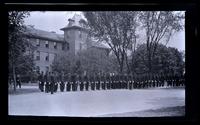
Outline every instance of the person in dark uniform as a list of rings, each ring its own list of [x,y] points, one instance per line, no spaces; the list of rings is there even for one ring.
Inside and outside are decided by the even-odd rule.
[[[74,88],[76,92],[78,89],[79,83],[78,76],[79,75],[75,74],[75,83],[74,81],[75,85],[75,88]]]
[[[66,74],[65,78],[66,80],[66,91],[70,91],[71,86],[70,85],[70,78],[71,78],[69,74]]]
[[[63,92],[65,87],[64,80],[64,73],[63,72],[59,74],[60,84],[60,91]]]
[[[115,75],[114,76],[114,87],[113,85],[114,89],[118,89],[119,87],[119,75],[117,74]]]
[[[108,73],[106,76],[106,80],[107,84],[106,82],[107,86],[108,91],[109,90],[111,86],[111,84],[110,75]]]
[[[180,78],[179,74],[176,74],[175,77],[175,81],[176,81],[175,85],[176,87],[180,86]]]
[[[147,83],[148,85],[147,78],[147,74],[145,72],[144,77],[144,86],[143,84],[144,88],[147,88]]]
[[[140,80],[139,76],[141,75],[136,75],[136,79],[135,77],[136,81],[136,85],[135,85],[137,89],[139,88],[140,84]]]
[[[95,89],[95,84],[96,80],[95,82],[95,76],[94,75],[90,75],[89,78],[89,79],[91,86],[91,90],[94,91]]]
[[[173,75],[171,74],[169,75],[170,87],[174,86],[173,85]]]
[[[148,85],[147,85],[149,89],[151,86],[151,77],[150,73],[147,73],[147,81]]]
[[[128,89],[128,75],[126,74],[125,73],[124,77],[125,89]]]
[[[66,88],[67,86],[67,91],[71,91],[72,82],[71,77],[70,73],[69,75],[68,73],[67,78],[68,82],[67,80],[67,85]]]
[[[158,74],[158,79],[159,83],[158,81],[158,87],[161,87],[162,85],[162,73],[160,74]],[[163,83],[164,83],[164,82],[163,81]]]
[[[105,90],[105,85],[104,78],[104,74],[102,74],[100,80],[101,78],[101,83],[100,84],[102,89]]]
[[[41,79],[41,75],[42,74],[38,73],[38,80],[39,84],[38,82],[39,89],[42,93],[41,81],[42,77]]]
[[[160,76],[160,85],[158,86],[163,87],[164,87],[164,86],[166,82],[166,76],[162,73]]]
[[[54,92],[57,92],[59,79],[59,75],[58,74],[54,72],[53,77],[54,75]]]
[[[143,82],[143,77],[141,73],[139,76],[139,87],[141,90]]]
[[[91,84],[92,90],[97,90],[97,86],[99,78],[99,77],[98,73],[97,75],[91,75],[91,79],[92,83]]]
[[[132,75],[129,74],[128,77],[128,89],[131,90],[132,88]]]
[[[86,74],[84,77],[85,84],[85,88],[87,92],[89,88],[89,83],[88,76]]]
[[[76,83],[75,78],[75,74],[72,74],[71,77],[71,82],[70,80],[72,87],[72,91],[75,91],[75,81]]]
[[[155,76],[156,75],[152,74],[152,86],[155,87]]]
[[[81,75],[79,75],[80,88],[80,91],[83,91],[84,89],[84,85],[83,80]]]
[[[94,76],[94,80],[95,86],[95,90],[100,90],[101,85],[100,87],[101,79],[101,75],[99,74],[95,75]]]
[[[184,75],[182,73],[180,76],[180,86],[184,86]]]
[[[154,74],[154,79],[155,87],[157,87],[158,82],[158,78],[157,74]]]
[[[19,73],[16,77],[16,78],[17,87],[18,85],[20,89],[21,87],[21,79]]]
[[[110,79],[110,89],[113,89],[113,74],[111,74]]]
[[[167,73],[166,78],[167,86],[169,87],[171,83],[170,82],[170,75],[168,74]]]
[[[136,87],[136,74],[133,74],[133,78],[132,81],[133,79],[132,84],[133,89],[137,88]]]
[[[42,70],[41,75],[41,91],[44,92],[44,84],[45,80],[44,79],[44,74]]]
[[[52,95],[54,91],[54,85],[55,81],[53,72],[51,72],[50,75],[50,91]]]
[[[113,74],[111,77],[111,82],[112,80],[111,87],[113,89],[115,89],[115,84],[116,84],[115,80],[116,74]]]
[[[49,74],[51,73],[47,72],[46,71],[45,78],[45,92],[47,93],[51,90],[49,89],[50,83],[50,78]]]

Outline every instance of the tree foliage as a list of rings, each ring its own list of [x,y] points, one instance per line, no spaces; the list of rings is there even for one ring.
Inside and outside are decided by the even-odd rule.
[[[166,46],[162,44],[158,44],[158,46],[156,50],[154,58],[152,58],[152,73],[162,73],[166,74],[170,73],[175,74],[183,74],[184,67],[184,63],[183,58],[184,57],[182,52],[179,52],[176,48],[170,47],[166,47]],[[148,73],[148,55],[146,49],[146,44],[141,44],[136,50],[133,56],[136,57],[131,66],[133,68],[134,68],[136,73],[139,74]]]
[[[26,48],[30,48],[31,45],[23,35],[24,30],[25,32],[24,21],[24,17],[25,19],[28,15],[29,17],[29,12],[25,11],[9,11],[8,14],[8,38],[9,52],[8,50],[9,58],[9,76],[10,74],[13,78],[14,84],[14,90],[16,90],[16,77],[15,79],[16,73],[21,74],[25,74],[28,72],[33,70],[34,63],[33,62],[33,55],[29,55],[25,54],[26,50]]]

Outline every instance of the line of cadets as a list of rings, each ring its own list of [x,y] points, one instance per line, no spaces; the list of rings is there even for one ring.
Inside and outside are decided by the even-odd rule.
[[[185,84],[185,80],[184,75],[179,76],[177,75],[157,75],[159,74],[153,75],[147,75],[149,74],[141,75],[111,75],[113,76],[107,75],[96,75],[86,76],[88,75],[83,76],[79,75],[66,75],[62,74],[58,75],[53,72],[49,72],[44,75],[42,71],[38,78],[39,82],[39,89],[43,92],[45,91],[46,93],[50,92],[52,95],[55,91],[56,93],[59,87],[61,92],[66,91],[85,91],[92,90],[121,89],[129,89],[140,88],[159,87],[163,87],[164,85],[171,86],[184,86]]]

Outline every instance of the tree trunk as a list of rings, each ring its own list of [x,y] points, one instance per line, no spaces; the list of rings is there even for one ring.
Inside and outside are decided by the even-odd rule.
[[[13,63],[13,70],[12,68],[13,72],[13,79],[14,83],[13,81],[14,88],[14,91],[16,91],[16,76],[15,69],[15,65]]]
[[[125,56],[127,68],[127,74],[131,73],[130,72],[130,68],[128,63],[128,59],[127,55]]]

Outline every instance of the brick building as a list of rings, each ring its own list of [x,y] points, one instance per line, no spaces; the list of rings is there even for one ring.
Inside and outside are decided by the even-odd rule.
[[[38,71],[42,71],[45,72],[49,70],[51,70],[51,65],[55,57],[56,56],[60,54],[71,53],[69,54],[73,56],[76,55],[79,51],[91,48],[94,49],[98,49],[98,51],[103,51],[107,53],[109,52],[109,49],[105,45],[94,42],[88,37],[88,30],[86,26],[86,21],[79,15],[75,14],[72,18],[68,19],[68,24],[66,27],[59,29],[65,32],[63,33],[65,34],[58,34],[54,32],[50,32],[38,29],[36,29],[32,26],[27,26],[25,34],[28,41],[32,43],[32,45],[36,48],[33,53],[36,66]]]

